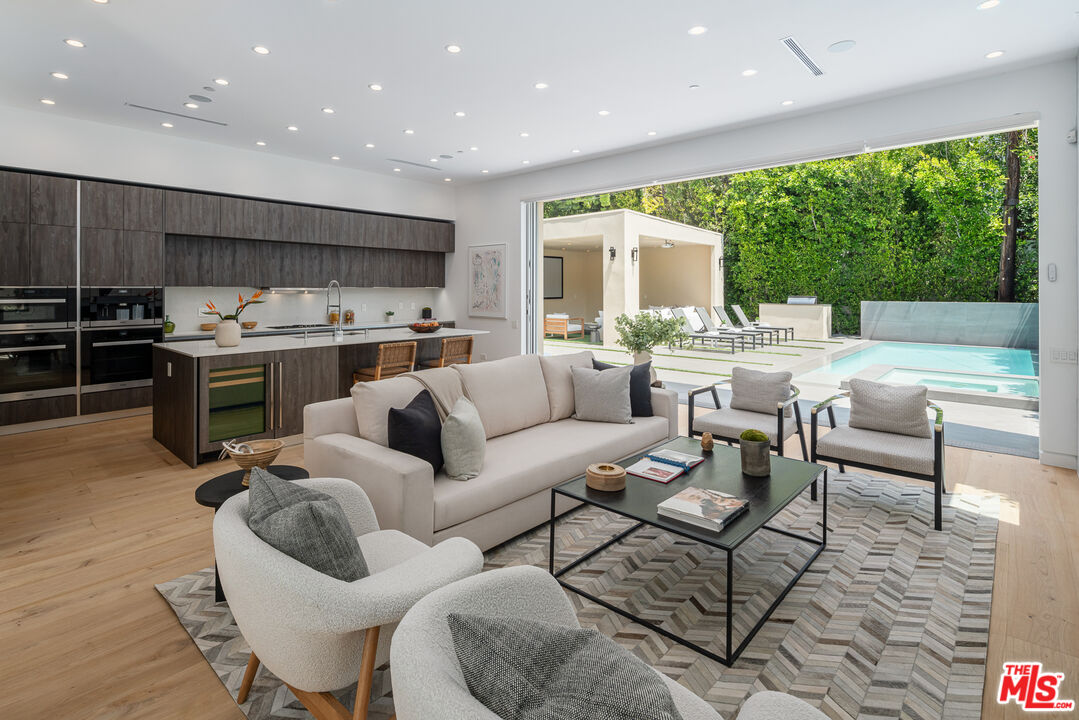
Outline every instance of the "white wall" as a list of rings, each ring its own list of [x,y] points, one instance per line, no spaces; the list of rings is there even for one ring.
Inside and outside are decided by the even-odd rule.
[[[1001,128],[1009,117],[1020,121],[1035,113],[1040,127],[1040,200],[1042,392],[1042,461],[1074,467],[1079,436],[1076,365],[1051,362],[1049,349],[1077,349],[1077,319],[1079,312],[1076,197],[1078,192],[1076,146],[1065,141],[1065,134],[1075,126],[1077,105],[1077,64],[1073,58],[988,76],[979,76],[816,112],[786,115],[780,120],[750,125],[674,143],[457,188],[457,251],[449,260],[446,274],[455,316],[467,326],[491,330],[491,335],[477,338],[477,352],[496,357],[521,352],[522,287],[520,275],[510,275],[509,320],[467,319],[465,251],[470,244],[509,243],[508,267],[521,267],[521,201],[558,197],[797,161],[808,157],[855,153],[867,143],[876,147],[902,141],[927,140],[954,133]],[[1044,269],[1048,263],[1056,263],[1059,280],[1049,284]]]
[[[32,112],[0,106],[0,166],[74,174],[115,180],[162,185],[340,207],[448,219],[454,216],[453,188],[281,156],[254,149],[250,151],[173,136],[166,133],[143,131],[74,119],[50,112]]]

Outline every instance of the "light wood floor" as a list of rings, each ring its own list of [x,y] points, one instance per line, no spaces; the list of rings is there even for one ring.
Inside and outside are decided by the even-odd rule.
[[[151,440],[150,417],[144,416],[0,438],[0,676],[4,681],[0,717],[9,720],[48,718],[187,718],[240,720],[243,716],[153,585],[211,564],[211,511],[195,504],[192,493],[200,482],[228,469],[228,463],[211,463],[192,471]],[[1020,717],[1013,704],[1005,713],[992,698],[1005,660],[1041,660],[1049,669],[1066,673],[1064,697],[1079,699],[1079,482],[1074,472],[1044,467],[1031,460],[948,448],[949,485],[958,491],[1000,493],[1005,499],[999,534],[984,717]],[[279,461],[302,465],[302,446],[284,450]]]

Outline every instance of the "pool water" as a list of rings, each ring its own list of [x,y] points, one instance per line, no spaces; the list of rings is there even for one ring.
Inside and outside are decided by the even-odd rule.
[[[955,389],[968,389],[1010,395],[1038,396],[1038,386],[1035,354],[1027,349],[892,342],[882,342],[834,361],[803,376],[810,382],[837,383],[872,365],[897,366],[880,379],[881,381]],[[1029,376],[1030,380],[991,377],[995,375]],[[929,372],[913,368],[923,368],[933,370]]]

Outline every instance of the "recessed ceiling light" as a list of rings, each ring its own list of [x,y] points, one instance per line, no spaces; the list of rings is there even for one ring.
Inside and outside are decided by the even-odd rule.
[[[530,162],[529,160],[523,160],[521,163],[526,165],[531,163]]]
[[[75,39],[69,38],[64,40],[65,44],[69,46],[77,48],[82,48],[86,46],[82,41]]]
[[[99,4],[108,4],[109,0],[92,0],[94,3]]]
[[[432,162],[436,163],[440,160],[436,157],[432,157],[434,158],[430,158],[430,162]]]
[[[300,129],[296,126],[292,125],[288,126],[287,125],[287,130],[292,132],[296,132]]]
[[[402,132],[407,135],[412,135],[414,134],[414,130],[410,129],[406,129]]]
[[[985,0],[976,6],[978,10],[984,10],[991,9],[996,7],[1000,4],[1000,0]]]
[[[694,36],[701,35],[707,32],[708,28],[704,26],[698,25],[690,28],[688,31],[689,34]]]
[[[375,146],[374,144],[370,143],[366,143],[364,147],[370,149],[374,148]]]
[[[1000,50],[996,50],[986,54],[985,57],[988,59],[995,59],[1000,57],[1004,55],[1004,51]]]
[[[384,87],[380,84],[377,83],[373,83],[368,85],[369,89],[373,91],[381,91]]]
[[[519,133],[519,135],[520,137],[525,138],[529,137],[529,133],[527,132],[523,132]]]
[[[453,179],[446,177],[448,178],[444,178],[444,182],[451,182],[452,180]]]
[[[466,113],[463,111],[457,111],[453,114],[457,117],[465,117]]]
[[[645,134],[648,136],[655,136],[657,135],[657,131],[651,130],[653,131],[649,131]]]
[[[230,84],[228,80],[224,78],[215,78],[214,81],[217,85],[223,86],[227,86]]]
[[[600,110],[599,112],[598,110],[598,115],[602,116],[606,116],[610,115],[610,111],[606,110]]]
[[[476,146],[472,146],[468,149],[470,149],[470,151],[477,151],[480,149]]]
[[[544,82],[536,82],[533,86],[534,88],[539,90],[546,89],[549,87],[548,83]]]
[[[480,171],[482,172],[481,173],[485,174],[489,173],[489,170],[485,169],[484,169]]]
[[[394,170],[392,171],[397,172],[401,172],[401,168],[397,167],[396,167],[392,169]]]
[[[446,51],[452,54],[456,54],[461,52],[461,48],[459,46],[452,44],[444,46]]]
[[[259,140],[261,141],[256,141],[256,145],[262,147],[262,146],[266,146],[266,143],[267,142]]]
[[[262,55],[266,55],[270,54],[270,50],[264,46],[258,45],[252,47],[252,51],[258,54]]]
[[[575,148],[571,150],[571,153],[575,153],[574,154],[582,152],[579,149]]]
[[[324,107],[321,109],[323,113],[328,114],[334,114],[335,110],[331,107]]]
[[[336,156],[331,156],[331,158],[330,159],[334,161],[339,161],[340,159],[340,157],[335,155]]]
[[[702,87],[698,84],[691,84],[687,87],[691,90],[696,90]]]
[[[741,75],[744,77],[750,77],[755,75],[759,72],[755,69],[749,68],[742,71]]]
[[[161,126],[165,128],[172,128],[174,127],[172,123],[167,122],[163,122],[162,121]]]
[[[49,98],[42,98],[41,97],[40,102],[47,105],[54,105],[56,104],[54,100]]]
[[[70,79],[67,74],[60,72],[52,72],[51,75],[54,78],[64,80]]]
[[[188,103],[184,103],[184,107],[188,108],[189,109],[198,109],[199,105],[197,103],[191,102],[186,102]]]
[[[839,53],[846,52],[854,48],[857,42],[848,39],[835,42],[828,46],[828,51],[834,53]]]

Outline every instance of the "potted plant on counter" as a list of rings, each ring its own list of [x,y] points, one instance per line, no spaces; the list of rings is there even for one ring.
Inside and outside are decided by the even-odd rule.
[[[745,475],[753,477],[767,477],[770,473],[770,442],[767,434],[759,430],[753,429],[747,429],[740,434],[739,441],[742,471]]]
[[[686,337],[678,318],[663,318],[652,312],[641,312],[632,318],[625,314],[618,316],[615,321],[615,328],[618,335],[617,343],[627,349],[633,356],[634,364],[642,364],[652,360],[651,351],[657,344],[670,346]],[[651,372],[652,381],[657,380],[654,368]]]
[[[386,310],[384,314],[385,314],[385,323],[392,323],[395,312],[391,310]]]
[[[239,344],[241,337],[241,329],[237,318],[250,304],[260,304],[265,302],[259,299],[262,295],[261,289],[249,298],[245,300],[241,292],[238,296],[238,305],[234,313],[222,315],[211,300],[206,303],[207,313],[218,316],[219,320],[215,330],[215,342],[220,347],[233,347]]]

